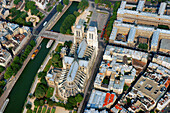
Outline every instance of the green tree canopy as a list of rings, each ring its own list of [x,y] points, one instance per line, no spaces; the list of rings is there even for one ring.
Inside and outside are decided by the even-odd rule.
[[[84,10],[87,6],[88,8],[88,1],[86,0],[81,0],[81,1],[78,6],[79,9]]]
[[[37,87],[35,91],[35,97],[39,99],[44,97],[46,93],[46,89],[44,85],[43,87],[43,84],[39,84],[38,86],[37,84]]]
[[[40,106],[42,106],[46,103],[45,102],[42,98],[40,101]]]
[[[66,6],[67,5],[69,4],[69,0],[63,0],[63,2]]]
[[[67,103],[72,105],[73,106],[77,105],[77,103],[74,97],[73,98],[72,96],[68,98],[68,102]]]
[[[34,101],[34,105],[36,106],[40,106],[40,100],[36,99]]]
[[[83,96],[81,94],[77,94],[75,98],[76,102],[80,102],[79,103],[83,100]]]
[[[65,108],[65,109],[69,110],[73,110],[74,107],[73,107],[71,103],[66,103]]]
[[[38,74],[38,78],[42,78],[46,76],[46,72],[39,72]]]
[[[62,12],[63,6],[60,2],[57,6],[57,10],[58,12]]]
[[[54,104],[54,103],[51,99],[48,103],[49,106],[53,106]]]
[[[75,12],[73,14],[77,17],[81,14],[77,11],[73,11]]]
[[[34,1],[29,1],[25,3],[25,10],[28,11],[29,9],[34,10],[36,9],[36,6]]]
[[[67,29],[71,29],[71,27],[74,23],[76,19],[76,17],[72,14],[71,14],[67,16],[64,20],[60,28],[60,32],[64,34],[67,32]]]
[[[16,5],[22,0],[14,0],[14,4]]]
[[[4,71],[6,69],[2,66],[0,66],[0,73]]]
[[[32,105],[28,103],[27,102],[26,107],[27,109],[31,109]]]
[[[14,74],[12,69],[11,66],[9,66],[4,74],[4,78],[7,79],[8,79]]]
[[[0,86],[5,86],[6,84],[7,83],[3,80],[1,81],[0,82]]]
[[[33,40],[31,40],[30,43],[31,46],[34,47],[36,46],[36,42]]]
[[[46,81],[45,77],[42,77],[40,81],[41,83],[47,85],[47,81]]]

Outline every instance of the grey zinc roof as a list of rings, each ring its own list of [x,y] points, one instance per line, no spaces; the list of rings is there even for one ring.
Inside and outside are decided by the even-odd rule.
[[[84,54],[86,50],[87,44],[85,40],[85,38],[80,44],[78,50],[77,49],[78,58],[83,58]]]
[[[78,65],[77,61],[74,61],[73,64],[72,64],[67,76],[67,81],[71,82],[75,80],[74,79],[78,70],[79,65]]]
[[[167,4],[168,3],[162,2],[160,6],[158,14],[163,15]]]
[[[145,1],[144,0],[140,0],[137,7],[137,11],[142,11],[144,6]]]
[[[120,8],[123,9],[124,9],[126,5],[126,1],[122,1],[121,4]]]
[[[88,65],[88,61],[83,60],[79,60],[79,66],[83,67],[87,67]]]
[[[77,25],[76,27],[77,29],[81,29],[81,25]]]
[[[95,27],[91,27],[91,25],[88,30],[91,31],[95,31]]]
[[[136,28],[134,27],[133,26],[130,30],[128,37],[128,42],[133,42],[135,37],[136,32]]]
[[[70,64],[73,62],[74,58],[66,56],[64,56],[64,59],[65,63]]]
[[[115,27],[113,27],[111,34],[109,39],[111,40],[115,40],[117,32],[117,28]]]
[[[156,46],[157,48],[159,37],[160,31],[158,30],[156,31],[154,31],[151,43],[151,46]]]
[[[161,49],[165,49],[170,50],[170,39],[162,39],[161,42],[160,47]]]

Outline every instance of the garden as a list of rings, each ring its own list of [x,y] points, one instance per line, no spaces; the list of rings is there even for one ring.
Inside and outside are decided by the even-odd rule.
[[[25,8],[24,10],[26,11],[22,11],[15,8],[10,9],[9,13],[10,12],[9,16],[6,18],[6,19],[10,22],[18,24],[32,27],[33,26],[31,22],[26,22],[26,17],[28,17],[27,11],[28,13],[29,9],[31,10],[31,14],[34,15],[38,16],[40,19],[41,21],[44,17],[43,13],[39,12],[40,11],[36,8],[38,7],[36,6],[34,1],[25,0]],[[14,4],[17,5],[19,4],[20,0],[14,0]]]

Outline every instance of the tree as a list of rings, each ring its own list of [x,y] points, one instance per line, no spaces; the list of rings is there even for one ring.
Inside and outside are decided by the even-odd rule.
[[[34,47],[36,46],[36,42],[33,40],[31,40],[30,43],[31,46]]]
[[[1,81],[0,82],[0,86],[5,86],[6,84],[7,83],[3,80]]]
[[[26,113],[33,113],[31,109],[28,109]]]
[[[75,98],[76,101],[80,103],[83,99],[83,96],[81,94],[77,94]]]
[[[52,62],[55,63],[57,63],[60,59],[60,55],[58,54],[54,54],[52,58]]]
[[[95,4],[98,4],[99,1],[97,0],[95,0]]]
[[[73,107],[71,103],[66,103],[65,108],[65,109],[69,110],[73,110],[74,107]]]
[[[28,103],[27,102],[26,107],[27,109],[31,109],[32,105]]]
[[[34,105],[36,106],[40,106],[40,101],[37,99],[34,100]]]
[[[46,76],[46,72],[39,72],[38,74],[38,78],[42,78]]]
[[[69,4],[69,0],[63,0],[63,2],[66,6],[67,5]]]
[[[34,10],[36,9],[36,6],[34,1],[29,1],[25,3],[25,10],[28,11],[29,9]]]
[[[24,25],[25,24],[25,20],[20,17],[15,20],[16,23]]]
[[[72,105],[73,106],[77,105],[77,103],[74,97],[73,98],[72,96],[68,98],[68,102],[67,103]]]
[[[4,71],[6,69],[2,66],[0,66],[0,73]]]
[[[14,0],[14,4],[16,5],[22,0]]]
[[[51,99],[48,103],[49,106],[53,106],[54,104],[54,103]]]
[[[35,97],[38,98],[43,98],[44,97],[46,93],[44,89],[41,87],[37,87],[35,91]]]
[[[45,101],[41,99],[40,102],[40,106],[43,106],[45,103]]]
[[[7,79],[8,79],[14,74],[12,69],[11,66],[9,66],[4,74],[4,78]]]
[[[75,12],[73,14],[77,17],[81,14],[77,11],[73,11]]]
[[[40,81],[41,83],[47,85],[47,81],[46,81],[45,77],[42,77]]]
[[[67,29],[66,34],[71,34],[71,30],[69,29]]]
[[[60,2],[57,6],[57,10],[58,12],[62,12],[63,6]]]
[[[88,8],[88,1],[87,0],[83,0],[78,4],[78,8],[82,10],[84,10],[87,6]]]

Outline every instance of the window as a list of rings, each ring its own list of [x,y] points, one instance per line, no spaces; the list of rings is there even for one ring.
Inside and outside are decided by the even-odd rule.
[[[80,31],[76,31],[76,36],[80,37]]]
[[[93,34],[89,33],[89,39],[93,39]]]

